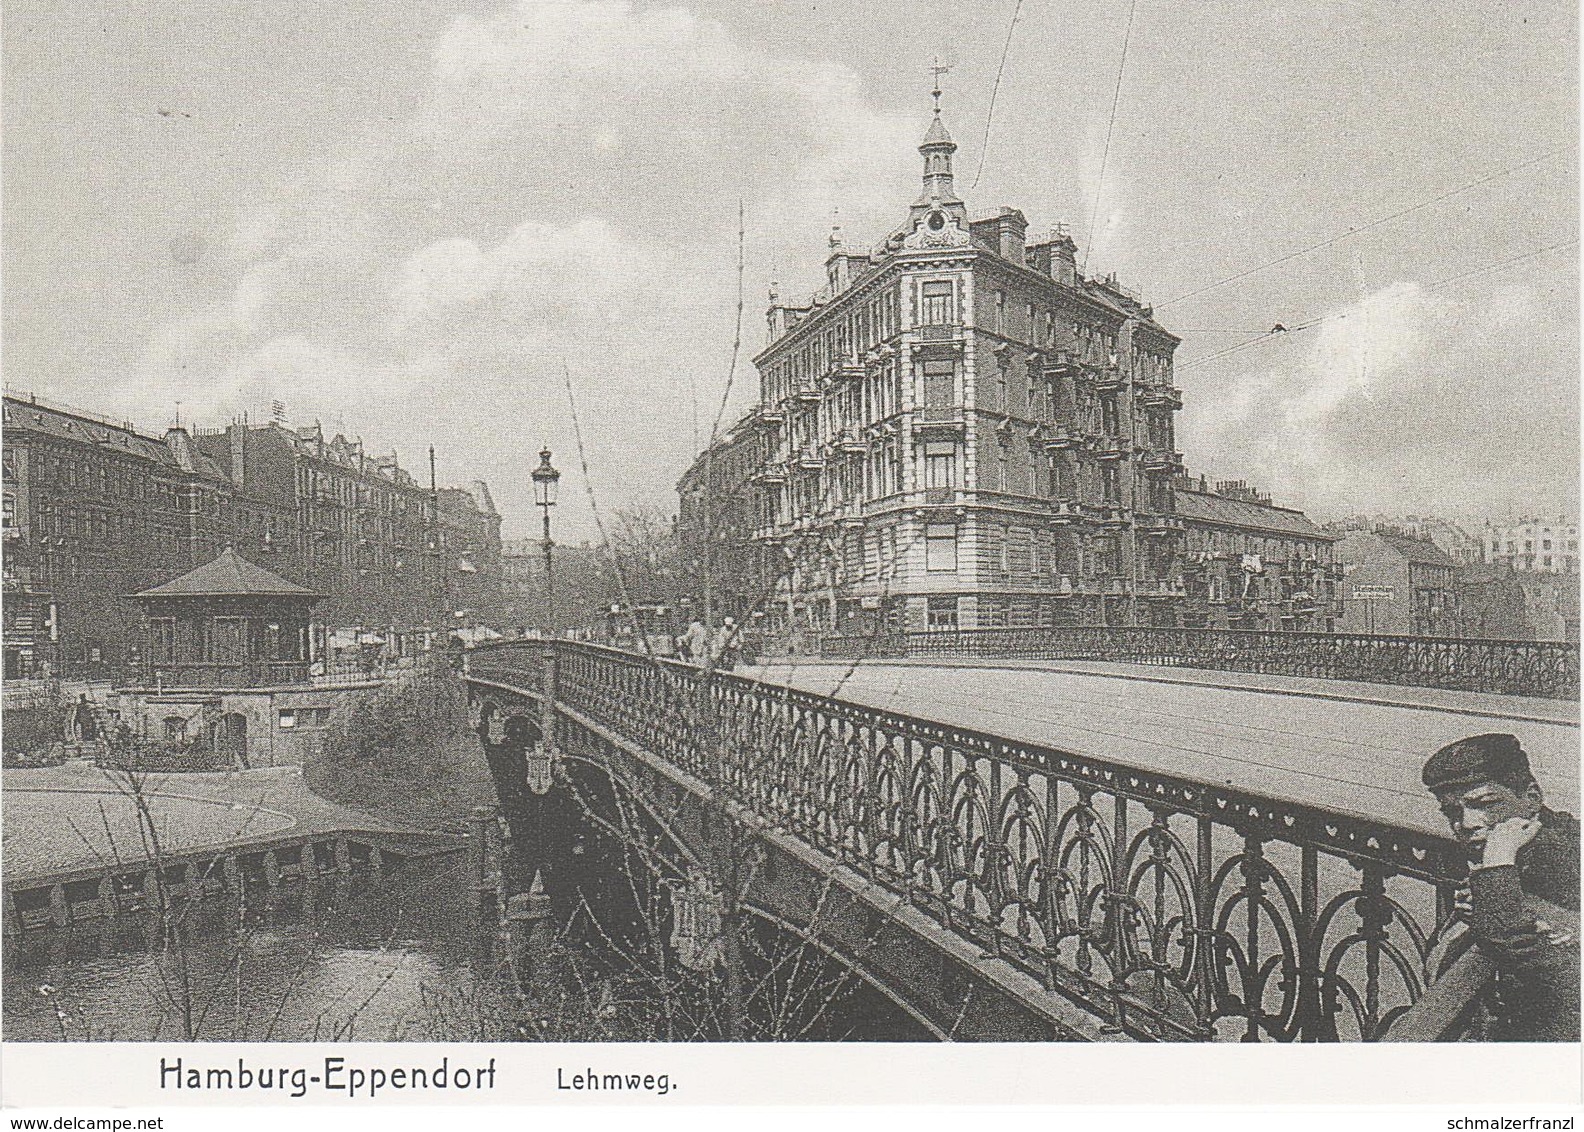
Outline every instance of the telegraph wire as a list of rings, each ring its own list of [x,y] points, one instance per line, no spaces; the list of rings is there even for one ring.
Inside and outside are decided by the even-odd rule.
[[[1332,321],[1347,319],[1352,312],[1343,311],[1288,326],[1277,322],[1272,328],[1249,339],[1176,367],[1178,371],[1195,368],[1275,338],[1311,329]],[[1455,283],[1496,271],[1502,268],[1577,244],[1579,237],[1573,236],[1541,248],[1507,257],[1501,260],[1453,275],[1424,286],[1424,292],[1434,291]]]
[[[1086,273],[1088,257],[1092,246],[1103,196],[1104,183],[1125,68],[1126,61],[1137,4],[1137,0],[1131,0],[1108,125],[1101,166],[1089,231],[1084,248],[1084,258],[1080,270]]]
[[[1487,273],[1508,265],[1530,259],[1554,250],[1558,250],[1578,243],[1578,237],[1574,236],[1566,240],[1529,252],[1519,254],[1486,266],[1448,277],[1427,286],[1424,290],[1433,291],[1471,277]]]
[[[987,112],[984,134],[980,150],[978,166],[970,189],[976,189],[984,170],[995,105],[1016,26],[1024,0],[1017,0],[1008,28],[1006,37],[992,89]]]
[[[1463,193],[1544,162],[1564,152],[1566,147],[1560,147],[1546,153],[1511,166],[1490,173],[1402,209],[1372,220],[1255,266],[1228,276],[1154,305],[1158,309],[1183,301],[1334,244],[1361,233],[1445,201]]]

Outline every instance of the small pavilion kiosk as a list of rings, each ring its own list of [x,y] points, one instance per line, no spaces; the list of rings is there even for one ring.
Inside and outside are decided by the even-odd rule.
[[[142,609],[145,632],[141,677],[145,687],[180,688],[249,688],[308,683],[309,677],[309,625],[311,608],[321,596],[242,558],[229,546],[216,559],[168,582],[131,596]]]
[[[241,767],[298,764],[322,752],[329,732],[370,681],[345,682],[313,676],[309,617],[320,595],[248,561],[229,547],[214,560],[161,585],[130,596],[142,611],[143,641],[132,684],[115,692],[119,717],[141,738],[177,749],[206,749]]]

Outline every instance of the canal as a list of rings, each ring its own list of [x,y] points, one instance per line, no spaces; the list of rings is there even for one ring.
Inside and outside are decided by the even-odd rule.
[[[250,905],[214,903],[176,911],[168,933],[147,913],[23,934],[8,959],[4,991],[4,1029],[9,1040],[279,1040],[478,1041],[506,1036],[503,1007],[490,977],[488,936],[481,932],[462,853],[394,863],[377,876],[362,874],[317,888],[249,889]]]
[[[512,972],[494,906],[481,918],[466,852],[390,862],[379,873],[360,872],[316,885],[248,886],[239,898],[179,906],[162,923],[150,912],[22,933],[7,958],[2,1021],[9,1041],[615,1041],[723,1039],[725,980],[721,969],[686,970],[668,952],[668,900],[643,884],[599,884],[560,899],[538,970]],[[921,1040],[930,1036],[890,1001],[813,948],[751,917],[745,923],[746,1037],[764,1040]],[[528,1002],[505,989],[520,982],[528,987]]]

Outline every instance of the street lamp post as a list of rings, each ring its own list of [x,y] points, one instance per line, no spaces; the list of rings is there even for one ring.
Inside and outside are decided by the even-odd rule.
[[[530,474],[534,484],[536,505],[542,509],[543,549],[545,572],[546,630],[554,629],[553,607],[554,595],[550,509],[555,505],[560,474],[550,463],[552,452],[546,447],[540,453],[540,465]]]

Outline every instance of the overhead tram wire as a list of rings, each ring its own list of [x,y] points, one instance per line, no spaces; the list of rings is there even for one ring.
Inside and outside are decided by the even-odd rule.
[[[1084,257],[1079,271],[1086,273],[1088,259],[1092,247],[1102,201],[1109,156],[1119,102],[1120,93],[1138,0],[1131,0],[1108,125],[1089,232],[1084,247]]]
[[[1332,321],[1346,319],[1351,312],[1342,311],[1289,326],[1277,323],[1273,328],[1243,342],[1221,349],[1204,357],[1190,360],[1177,367],[1177,372],[1198,367],[1270,340],[1313,328]],[[1578,237],[1574,236],[1558,242],[1453,275],[1424,286],[1423,291],[1429,292],[1521,262],[1577,244]]]
[[[976,189],[984,170],[995,105],[1016,26],[1023,4],[1023,0],[1017,0],[1008,28],[992,90],[988,106],[984,134],[980,148],[979,161],[971,189]]]
[[[1547,161],[1565,152],[1566,147],[1560,147],[1546,153],[1488,174],[1389,214],[1375,219],[1252,267],[1217,280],[1154,305],[1157,310],[1189,299],[1315,251],[1328,247],[1359,234],[1443,202],[1463,193]]]

